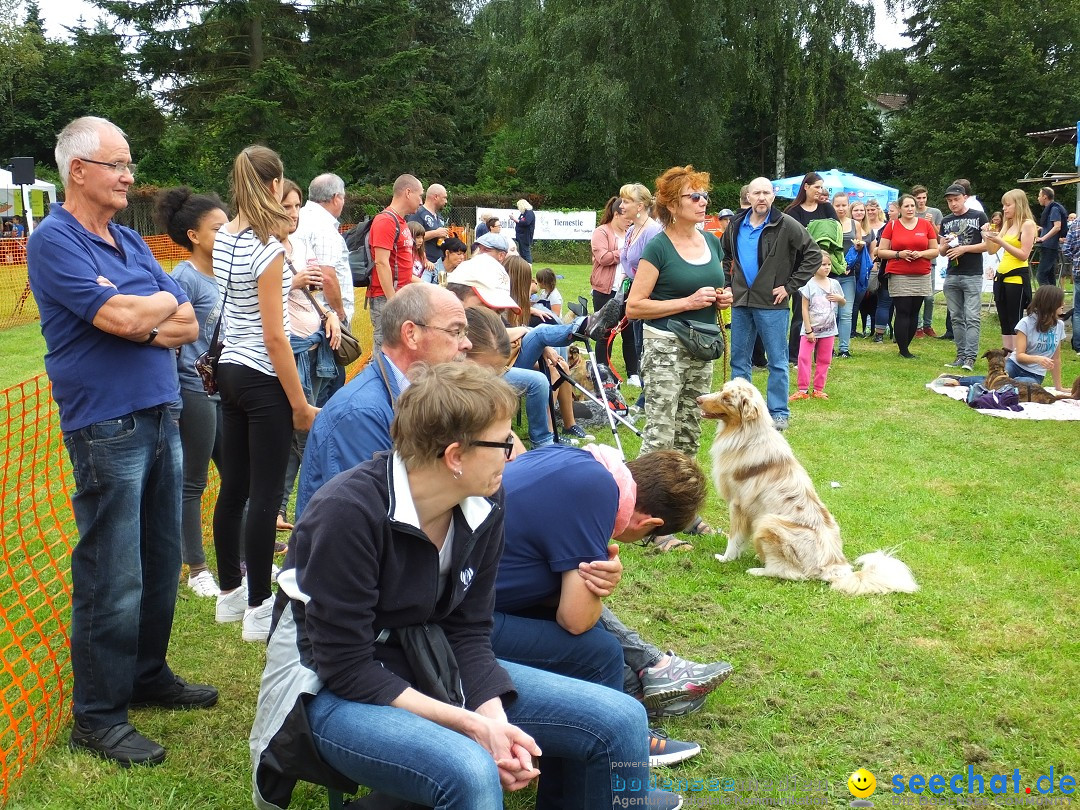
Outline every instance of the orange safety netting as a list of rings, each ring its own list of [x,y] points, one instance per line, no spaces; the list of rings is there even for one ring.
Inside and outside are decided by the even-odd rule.
[[[43,374],[0,393],[0,448],[0,498],[4,541],[0,569],[0,692],[0,803],[7,798],[8,787],[59,733],[68,716],[71,679],[68,633],[71,592],[69,554],[77,538],[69,499],[70,469],[62,443],[56,407],[52,399],[47,378]]]

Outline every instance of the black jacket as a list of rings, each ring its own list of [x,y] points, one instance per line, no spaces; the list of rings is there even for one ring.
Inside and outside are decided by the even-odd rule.
[[[738,254],[737,237],[741,224],[753,209],[744,209],[737,213],[724,233],[722,241],[725,257],[725,269],[730,280],[734,300],[732,305],[766,309],[785,309],[790,305],[787,300],[779,304],[773,303],[772,289],[782,286],[786,289],[789,298],[815,274],[822,261],[821,250],[799,222],[775,208],[770,209],[768,220],[759,241],[759,270],[752,286],[747,287]]]

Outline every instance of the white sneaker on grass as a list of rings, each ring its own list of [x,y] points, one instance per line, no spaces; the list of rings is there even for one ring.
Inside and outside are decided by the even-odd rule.
[[[213,576],[208,569],[204,569],[194,576],[190,576],[187,583],[189,588],[194,591],[197,596],[202,597],[215,597],[219,595],[220,591],[216,582]]]
[[[243,616],[242,639],[246,642],[256,642],[267,643],[271,624],[274,601],[274,596],[270,595],[260,606],[247,608]]]
[[[217,598],[216,611],[216,621],[220,623],[231,623],[243,620],[248,606],[248,594],[246,584],[228,593],[220,593]]]

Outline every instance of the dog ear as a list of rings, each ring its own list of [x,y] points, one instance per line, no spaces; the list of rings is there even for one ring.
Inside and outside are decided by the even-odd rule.
[[[741,421],[746,422],[751,422],[760,417],[760,409],[755,397],[751,394],[740,392],[741,403],[740,404],[740,413]]]

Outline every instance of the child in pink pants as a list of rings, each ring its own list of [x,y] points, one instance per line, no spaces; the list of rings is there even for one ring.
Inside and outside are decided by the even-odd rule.
[[[789,401],[812,398],[828,399],[824,390],[831,361],[834,342],[838,333],[837,320],[838,308],[846,303],[839,283],[830,277],[831,259],[828,253],[823,250],[823,261],[816,274],[801,288],[804,331],[800,341],[797,375],[797,392],[789,397]],[[811,364],[816,358],[816,367],[814,371],[813,388],[810,384]]]

